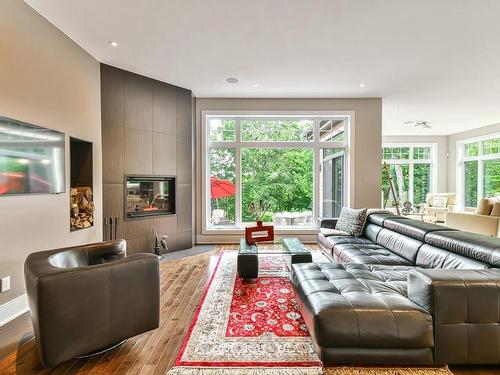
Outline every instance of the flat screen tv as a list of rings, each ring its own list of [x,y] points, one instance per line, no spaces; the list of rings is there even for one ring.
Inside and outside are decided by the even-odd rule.
[[[65,137],[64,133],[44,128],[12,119],[0,116],[0,196],[24,194],[65,193]]]

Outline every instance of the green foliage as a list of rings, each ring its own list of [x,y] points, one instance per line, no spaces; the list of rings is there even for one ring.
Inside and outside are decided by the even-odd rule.
[[[313,152],[309,149],[267,149],[247,148],[242,150],[242,221],[251,221],[252,217],[246,209],[250,203],[263,199],[271,204],[271,210],[275,212],[290,211],[290,212],[308,210],[312,210],[313,168]]]
[[[479,144],[478,142],[474,142],[474,143],[465,144],[465,156],[469,157],[478,156],[479,154]]]
[[[262,216],[261,220],[264,222],[273,222],[273,213],[271,212],[267,212]]]
[[[464,187],[465,207],[476,207],[478,202],[477,198],[478,168],[478,161],[468,161],[464,163],[464,167],[465,171],[464,172],[465,180]]]
[[[500,153],[500,138],[494,138],[496,139],[491,139],[483,141],[483,154],[485,155],[496,154]]]
[[[312,140],[313,120],[255,120],[241,120],[241,141],[303,141]]]
[[[494,160],[487,160],[483,161],[483,193],[484,197],[493,197],[500,194],[500,162],[499,158]]]
[[[413,204],[416,206],[420,204],[425,202],[426,195],[431,189],[430,185],[431,173],[431,164],[414,164],[413,177]]]

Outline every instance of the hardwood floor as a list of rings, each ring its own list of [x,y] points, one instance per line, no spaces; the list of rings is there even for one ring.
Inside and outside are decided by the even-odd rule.
[[[113,373],[154,374],[163,374],[172,366],[195,310],[208,281],[208,277],[215,264],[216,252],[212,251],[207,253],[172,261],[162,262],[160,269],[161,316],[159,329],[128,339],[125,344],[107,353],[87,359],[72,360],[51,369],[44,369],[39,362],[34,339],[30,340],[19,347],[0,362],[0,374],[30,374],[34,373],[47,374],[109,374]]]
[[[217,249],[206,253],[161,263],[161,314],[160,327],[156,330],[129,339],[125,344],[107,353],[87,359],[78,359],[69,361],[51,369],[43,369],[39,361],[34,339],[28,339],[32,336],[28,317],[24,316],[16,322],[0,329],[0,340],[2,351],[15,350],[0,360],[0,374],[97,374],[164,374],[173,364],[194,313],[216,262]],[[457,375],[469,375],[473,374],[486,375],[500,374],[500,367],[456,367],[451,370]],[[11,342],[6,346],[2,343]]]

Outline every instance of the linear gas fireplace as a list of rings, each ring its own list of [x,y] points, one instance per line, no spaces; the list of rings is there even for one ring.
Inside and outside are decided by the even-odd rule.
[[[175,190],[176,186],[175,181],[175,177],[169,176],[153,176],[125,175],[125,219],[131,219],[142,218],[161,215],[174,215],[176,212],[175,201]]]

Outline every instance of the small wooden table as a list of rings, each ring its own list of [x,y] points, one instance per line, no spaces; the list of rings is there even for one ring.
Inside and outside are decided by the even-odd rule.
[[[258,271],[259,267],[258,256],[263,254],[272,255],[282,255],[286,258],[288,269],[291,270],[291,265],[295,263],[303,263],[312,262],[312,256],[309,250],[303,245],[301,241],[296,238],[288,238],[278,239],[272,242],[257,243],[253,245],[247,244],[245,238],[240,239],[240,245],[237,260],[237,265],[238,277],[246,279],[258,277]]]

